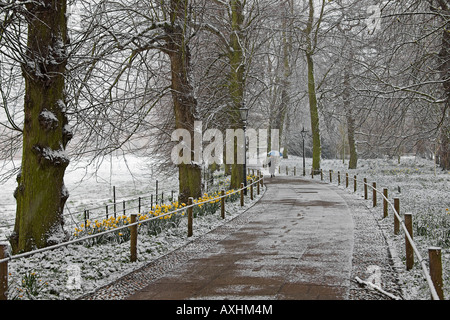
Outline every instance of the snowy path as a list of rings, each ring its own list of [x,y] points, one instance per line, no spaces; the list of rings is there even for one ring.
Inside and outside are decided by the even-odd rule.
[[[144,288],[139,282],[146,282],[155,266],[150,266],[121,280],[103,291],[105,295],[112,296],[116,290],[122,290],[127,286],[142,287],[127,299],[337,299],[342,300],[348,298],[352,267],[353,233],[353,223],[350,210],[344,199],[332,188],[324,184],[287,177],[266,178],[268,188],[262,199],[230,225],[225,225],[211,232],[197,242],[187,246],[176,254],[189,257],[183,262],[175,263],[172,269],[151,281]],[[94,299],[101,299],[101,293],[97,292]],[[209,244],[202,247],[201,242]]]

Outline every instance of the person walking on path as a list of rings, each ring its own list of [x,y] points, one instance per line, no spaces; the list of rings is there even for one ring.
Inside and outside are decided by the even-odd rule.
[[[270,155],[268,163],[269,168],[269,172],[272,178],[273,177],[275,176],[276,161],[276,157],[274,155]]]

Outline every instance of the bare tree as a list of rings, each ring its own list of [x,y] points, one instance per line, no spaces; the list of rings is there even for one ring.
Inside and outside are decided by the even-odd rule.
[[[179,164],[179,177],[180,201],[187,202],[188,197],[193,197],[197,198],[201,196],[201,163],[195,160],[198,155],[195,154],[196,149],[194,140],[195,136],[194,123],[197,118],[197,101],[194,95],[192,84],[190,83],[191,63],[190,49],[188,43],[189,33],[185,32],[189,29],[189,25],[184,22],[188,19],[189,9],[189,0],[172,0],[170,3],[170,25],[166,25],[164,29],[166,33],[167,39],[165,50],[169,55],[171,62],[172,83],[171,87],[174,107],[175,121],[175,125],[176,129],[186,129],[190,132],[191,140],[188,144],[191,150],[191,162]]]
[[[312,169],[317,172],[320,168],[321,152],[321,144],[319,120],[318,103],[317,101],[316,86],[314,56],[318,48],[318,38],[325,9],[325,0],[321,1],[319,8],[319,13],[317,17],[316,13],[314,0],[308,0],[305,7],[308,11],[308,18],[302,33],[304,44],[303,50],[306,58],[307,66],[308,91],[310,115],[311,119],[311,126],[313,146],[313,158]]]
[[[7,117],[14,130],[23,134],[21,171],[17,178],[18,186],[14,194],[17,201],[16,221],[13,233],[10,238],[13,252],[28,251],[35,247],[43,247],[65,238],[62,226],[63,222],[62,215],[63,207],[68,196],[67,190],[64,185],[64,173],[69,161],[65,151],[66,146],[73,134],[67,127],[68,123],[65,90],[65,75],[68,55],[66,49],[68,39],[67,34],[66,1],[43,1],[39,2],[11,2],[2,4],[1,8],[5,23],[2,27],[3,34],[10,35],[3,44],[7,50],[6,58],[20,63],[24,80],[24,112],[23,129],[16,125],[12,117]],[[26,41],[22,35],[23,28],[27,28]],[[4,104],[5,112],[9,106]],[[3,98],[7,97],[2,90]]]
[[[445,37],[448,24],[448,15],[439,1],[433,1],[423,2],[414,0],[401,2],[388,2],[381,8],[381,29],[376,36],[377,44],[384,43],[373,50],[373,58],[360,64],[367,70],[367,88],[361,88],[360,92],[369,95],[390,108],[375,107],[373,115],[377,115],[378,119],[383,125],[373,137],[377,137],[378,141],[373,145],[385,145],[385,150],[392,154],[400,154],[404,150],[412,151],[414,147],[418,147],[418,143],[427,140],[438,147],[441,151],[447,149],[446,136],[448,137],[448,95],[445,86],[448,81],[448,58],[446,58]],[[429,149],[436,149],[431,145]],[[445,160],[445,155],[440,157]],[[388,130],[382,131],[383,127]]]

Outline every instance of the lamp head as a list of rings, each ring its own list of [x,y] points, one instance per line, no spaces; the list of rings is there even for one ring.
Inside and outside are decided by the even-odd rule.
[[[248,113],[249,109],[244,107],[240,107],[242,108],[239,108],[239,110],[241,118],[242,121],[246,122],[248,117]]]

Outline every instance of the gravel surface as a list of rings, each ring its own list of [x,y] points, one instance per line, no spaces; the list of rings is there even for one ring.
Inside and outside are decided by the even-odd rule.
[[[383,290],[396,297],[403,299],[402,294],[403,291],[398,282],[398,273],[402,272],[399,266],[398,258],[393,248],[388,245],[385,234],[379,224],[381,214],[367,208],[368,202],[356,195],[352,195],[345,191],[341,191],[340,194],[347,202],[351,209],[354,225],[354,242],[352,268],[351,285],[349,289],[349,300],[392,300],[392,298],[384,294],[379,291],[358,283],[356,278],[376,284]]]

